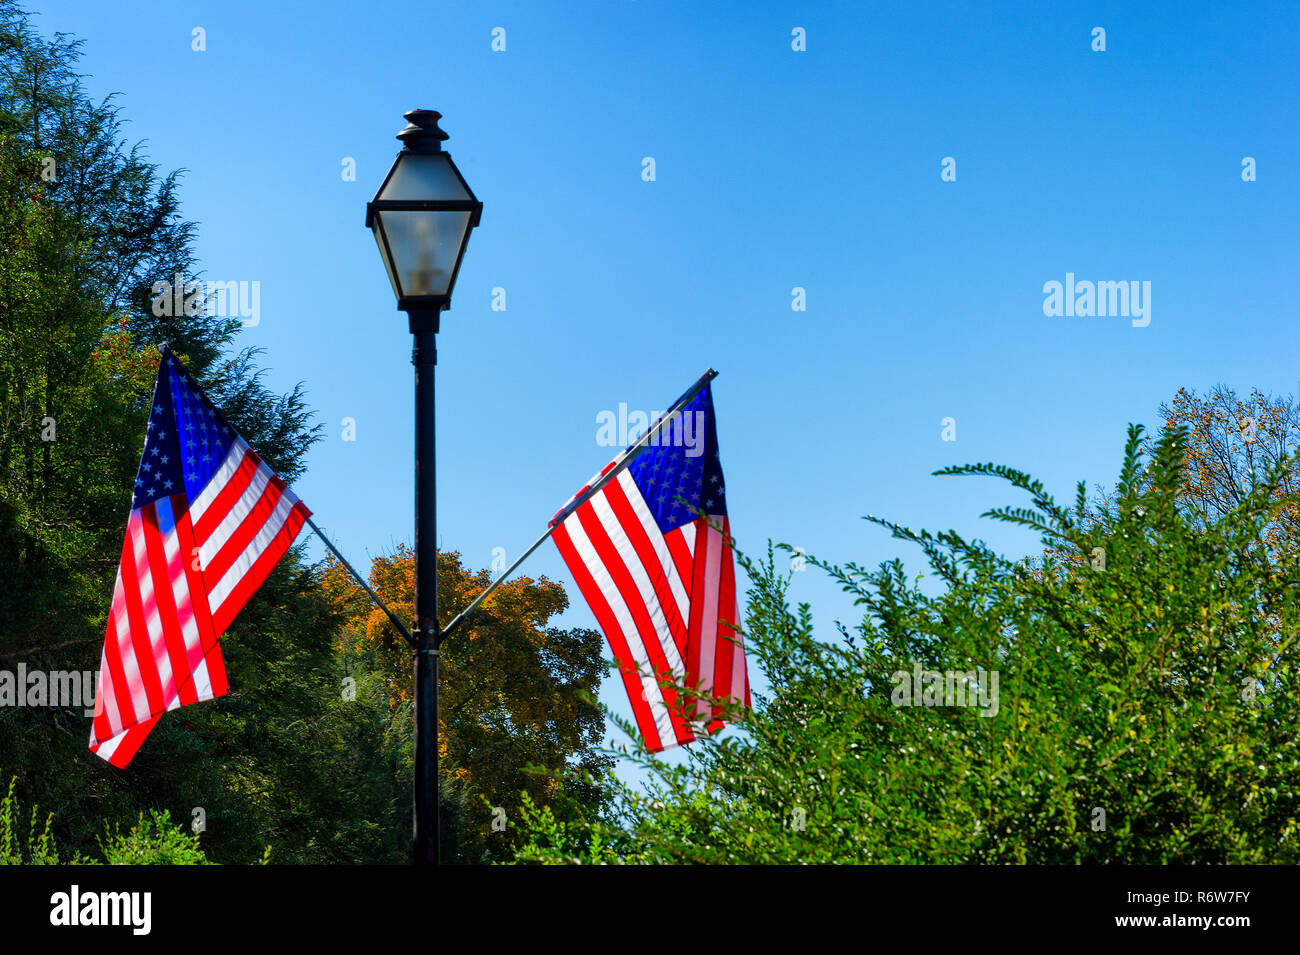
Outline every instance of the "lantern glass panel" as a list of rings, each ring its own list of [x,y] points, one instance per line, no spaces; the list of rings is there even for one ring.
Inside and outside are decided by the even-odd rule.
[[[380,227],[386,238],[392,257],[391,263],[384,257],[395,292],[400,297],[444,295],[449,293],[452,276],[469,227],[470,213],[466,211],[430,211],[386,210],[378,213]],[[385,252],[381,243],[381,255]]]
[[[376,199],[387,201],[413,201],[434,200],[467,201],[472,198],[454,170],[448,154],[439,152],[428,154],[409,153],[401,155],[394,171]]]

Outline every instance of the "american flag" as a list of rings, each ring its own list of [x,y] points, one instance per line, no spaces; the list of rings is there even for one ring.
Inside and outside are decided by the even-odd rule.
[[[168,348],[163,349],[103,647],[89,749],[115,766],[126,767],[163,712],[226,694],[228,685],[218,639],[295,539],[311,512],[237,435]]]
[[[675,404],[661,427],[627,449],[588,482],[552,520],[553,537],[566,564],[603,631],[618,663],[639,729],[651,753],[691,741],[724,725],[728,706],[751,704],[743,644],[736,623],[735,573],[709,377]],[[679,699],[678,685],[699,692],[695,699]]]

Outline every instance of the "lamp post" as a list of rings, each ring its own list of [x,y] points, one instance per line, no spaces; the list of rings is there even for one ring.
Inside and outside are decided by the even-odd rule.
[[[471,229],[479,224],[482,208],[442,144],[449,136],[437,126],[442,114],[432,110],[413,110],[404,114],[408,124],[396,137],[404,144],[373,200],[367,205],[366,224],[373,232],[397,301],[397,308],[406,312],[414,344],[412,359],[415,369],[415,558],[414,700],[415,704],[414,763],[414,861],[418,864],[438,864],[438,723],[439,629],[437,611],[437,573],[434,368],[436,364],[436,339],[441,311],[447,310]]]

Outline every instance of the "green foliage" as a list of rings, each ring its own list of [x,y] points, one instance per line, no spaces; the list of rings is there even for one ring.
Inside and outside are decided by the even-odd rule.
[[[154,315],[154,283],[199,279],[194,225],[181,216],[178,172],[163,173],[127,137],[116,100],[89,98],[77,70],[80,40],[40,36],[15,0],[0,0],[0,580],[0,669],[94,671],[99,663],[131,489],[143,441],[160,342],[168,342],[232,424],[286,482],[297,480],[319,432],[300,387],[278,395],[263,385],[258,350],[238,347],[239,321],[204,314]],[[0,777],[21,773],[15,797],[54,809],[48,843],[12,840],[25,859],[57,841],[65,853],[132,852],[144,846],[158,858],[183,858],[190,849],[143,807],[158,807],[183,820],[198,806],[207,814],[202,853],[216,863],[246,863],[274,843],[277,863],[406,862],[411,830],[411,708],[397,694],[410,686],[410,657],[393,646],[345,647],[348,616],[337,611],[327,569],[308,567],[299,547],[283,559],[221,640],[231,692],[220,700],[167,713],[125,772],[107,766],[87,751],[89,720],[80,708],[0,707]],[[521,788],[542,797],[549,782],[528,774],[527,764],[602,766],[588,746],[604,732],[599,708],[577,696],[600,683],[600,637],[589,631],[545,631],[545,621],[567,601],[560,587],[549,583],[536,606],[522,590],[506,588],[444,656],[444,796],[441,808],[449,860],[473,861],[510,852],[505,838],[493,838],[481,801],[512,809]],[[460,571],[450,579],[462,607],[483,576]],[[577,779],[573,791],[594,806],[602,792]],[[343,694],[344,679],[355,681],[355,699]],[[105,823],[115,835],[104,848]]]
[[[89,99],[76,72],[80,41],[40,36],[13,0],[0,0],[0,577],[0,667],[72,671],[97,669],[121,547],[125,512],[143,440],[159,342],[168,341],[239,431],[284,479],[295,480],[318,433],[300,389],[278,396],[262,385],[255,350],[235,348],[239,323],[201,313],[156,317],[150,307],[154,282],[197,277],[193,226],[180,216],[177,173],[162,175],[137,146],[128,145],[116,103]],[[167,714],[126,773],[106,766],[86,750],[89,721],[80,709],[0,707],[0,774],[22,770],[17,796],[55,810],[51,834],[71,851],[93,855],[107,823],[129,827],[143,805],[165,807],[182,819],[200,805],[209,815],[204,851],[216,861],[241,862],[260,856],[269,841],[284,861],[397,860],[404,843],[401,806],[382,713],[338,704],[342,665],[330,644],[334,626],[316,575],[296,551],[282,562],[222,640],[232,692],[220,701]]]
[[[153,811],[147,816],[141,812],[136,822],[128,832],[110,831],[102,848],[105,863],[112,865],[210,865],[199,846],[199,834],[186,832],[170,820],[170,813]]]
[[[210,865],[199,845],[199,833],[189,833],[173,822],[167,812],[150,811],[148,815],[141,813],[130,830],[124,833],[117,827],[109,827],[100,845],[103,863],[113,865]],[[33,807],[24,826],[22,810],[15,794],[17,777],[11,779],[7,793],[0,801],[0,865],[98,864],[99,860],[84,857],[79,854],[60,853],[52,830],[53,814],[48,814],[42,824],[39,820],[39,811]],[[269,857],[270,847],[266,847],[263,862]]]
[[[0,865],[57,865],[60,861],[51,831],[52,820],[48,816],[41,826],[38,821],[38,813],[35,808],[31,811],[26,827],[22,823],[22,813],[15,795],[16,779],[11,780],[6,795],[0,801]]]
[[[744,630],[747,653],[771,683],[736,733],[695,743],[685,765],[673,768],[639,750],[633,757],[652,777],[646,791],[619,791],[615,810],[574,827],[531,811],[522,862],[842,863],[1294,863],[1300,860],[1296,779],[1300,779],[1300,696],[1297,692],[1297,571],[1270,563],[1261,537],[1279,508],[1295,505],[1277,490],[1290,460],[1257,479],[1240,503],[1207,527],[1175,501],[1188,448],[1185,429],[1167,428],[1144,457],[1141,429],[1131,428],[1117,492],[1089,510],[1081,488],[1075,507],[1060,507],[1037,481],[1014,469],[985,465],[947,469],[940,474],[997,476],[1030,495],[1029,507],[994,508],[985,516],[1037,529],[1046,549],[1041,561],[1012,560],[953,532],[934,535],[871,519],[922,550],[942,586],[937,594],[923,592],[896,559],[873,569],[811,560],[852,595],[863,619],[832,642],[815,639],[809,607],[788,604],[789,577],[777,573],[771,549],[763,563],[741,558],[752,588]],[[924,671],[997,671],[999,686],[968,705],[906,705],[900,691],[914,667]]]

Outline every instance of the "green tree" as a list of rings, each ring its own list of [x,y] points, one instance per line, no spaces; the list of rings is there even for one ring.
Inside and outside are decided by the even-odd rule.
[[[168,340],[238,430],[282,477],[291,482],[301,474],[306,452],[318,435],[300,388],[279,396],[262,385],[255,350],[237,348],[238,322],[204,313],[154,314],[153,283],[198,278],[194,226],[180,217],[178,173],[161,174],[138,146],[127,145],[117,104],[88,97],[76,70],[80,40],[39,35],[16,2],[0,0],[0,576],[0,667],[78,671],[97,668],[158,355],[154,345]],[[399,840],[389,818],[394,812],[393,754],[378,746],[385,725],[373,711],[339,706],[340,673],[322,581],[296,551],[282,562],[222,640],[233,692],[219,701],[167,714],[126,773],[106,766],[86,750],[89,722],[78,709],[0,707],[0,771],[22,770],[18,795],[54,810],[54,834],[71,852],[95,853],[105,825],[131,826],[143,806],[160,806],[183,819],[197,806],[208,812],[205,852],[218,861],[248,862],[276,841],[283,861],[393,860]]]

